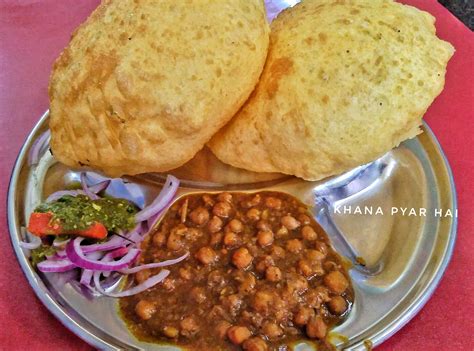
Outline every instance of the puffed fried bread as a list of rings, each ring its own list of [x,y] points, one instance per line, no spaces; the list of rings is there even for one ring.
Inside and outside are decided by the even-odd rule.
[[[443,88],[447,63],[454,52],[454,47],[437,37],[433,17],[426,12],[388,0],[307,0],[282,12],[271,24],[270,48],[266,64],[257,88],[245,105],[226,127],[217,133],[208,145],[220,160],[233,166],[257,172],[278,172],[294,175],[309,180],[316,180],[340,173],[374,160],[402,142],[419,134],[424,113]]]
[[[101,171],[110,176],[165,171],[178,167],[192,158],[219,129],[227,123],[243,104],[254,88],[262,71],[267,53],[269,33],[263,0],[198,0],[186,1],[164,0],[104,0],[86,21],[75,31],[69,44],[54,64],[49,86],[51,142],[52,151],[58,160],[71,167],[89,167]]]

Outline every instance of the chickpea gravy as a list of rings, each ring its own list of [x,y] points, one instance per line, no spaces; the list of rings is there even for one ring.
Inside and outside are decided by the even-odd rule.
[[[196,194],[180,198],[169,210],[154,233],[148,236],[142,245],[141,264],[163,261],[190,252],[187,259],[169,268],[171,273],[164,282],[142,293],[119,300],[121,312],[132,332],[141,340],[177,344],[188,350],[244,350],[255,351],[291,349],[290,344],[302,339],[309,339],[316,343],[319,350],[334,350],[327,338],[329,328],[341,322],[348,314],[355,298],[349,277],[341,258],[331,247],[327,236],[311,216],[306,206],[290,195],[277,192]],[[158,271],[139,271],[134,278],[139,284]]]

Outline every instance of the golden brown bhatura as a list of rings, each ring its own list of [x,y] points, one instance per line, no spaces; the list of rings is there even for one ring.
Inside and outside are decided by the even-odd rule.
[[[304,2],[282,12],[271,25],[270,47],[267,60],[260,82],[251,97],[231,122],[212,139],[209,145],[214,154],[222,161],[236,167],[258,172],[280,172],[294,175],[309,180],[316,180],[339,173],[376,159],[403,141],[419,134],[424,113],[443,88],[447,62],[455,51],[450,44],[437,38],[433,18],[429,13],[388,0],[350,0],[342,1],[302,1]]]
[[[87,166],[102,171],[111,176],[170,170],[183,164],[192,158],[219,129],[227,123],[243,104],[255,86],[263,68],[268,49],[269,31],[263,0],[176,1],[172,0],[104,0],[86,21],[75,31],[69,44],[55,63],[50,82],[50,126],[52,133],[51,145],[56,159],[71,167]]]

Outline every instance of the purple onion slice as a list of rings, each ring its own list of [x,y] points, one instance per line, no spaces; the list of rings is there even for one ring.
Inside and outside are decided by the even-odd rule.
[[[80,244],[85,238],[78,237],[71,241],[70,241],[66,247],[66,253],[69,260],[77,266],[81,268],[88,269],[96,271],[114,271],[127,268],[128,266],[136,260],[140,253],[140,250],[136,249],[132,249],[123,257],[117,261],[105,262],[97,260],[90,259],[86,257],[82,251]]]
[[[170,274],[170,270],[162,269],[158,274],[151,277],[146,280],[142,283],[124,291],[116,293],[110,293],[105,291],[101,285],[100,278],[101,272],[94,272],[94,284],[96,289],[102,294],[111,297],[119,298],[134,295],[142,292],[152,287],[161,282]]]
[[[120,273],[127,274],[131,274],[136,273],[143,270],[148,269],[158,268],[172,265],[176,264],[184,260],[189,256],[189,252],[187,252],[187,253],[175,259],[163,261],[163,262],[154,263],[146,264],[138,266],[132,268],[124,269],[120,270]]]
[[[87,185],[86,173],[84,172],[82,172],[80,176],[81,184],[83,190],[88,197],[92,200],[98,200],[99,198],[99,196],[90,190],[88,184]]]
[[[96,194],[100,192],[105,190],[110,185],[111,181],[112,180],[106,180],[89,187],[89,189],[92,193]]]
[[[65,272],[73,269],[77,267],[68,259],[64,259],[62,260],[46,260],[41,262],[37,264],[38,269],[42,272]]]
[[[171,175],[168,175],[164,186],[160,193],[150,205],[146,207],[142,210],[137,213],[135,217],[136,222],[141,222],[146,221],[150,218],[158,213],[167,207],[171,202],[174,198],[176,193],[179,186],[179,180],[175,177]]]
[[[25,248],[23,249],[33,250],[38,248],[41,246],[42,242],[41,238],[37,237],[38,236],[31,235],[30,242],[20,241],[19,243],[20,247]],[[25,236],[26,234],[26,229],[22,228],[21,231],[22,235]]]
[[[125,240],[117,235],[113,235],[107,242],[98,244],[87,245],[81,246],[81,249],[84,254],[100,251],[108,251],[116,249],[125,246]]]

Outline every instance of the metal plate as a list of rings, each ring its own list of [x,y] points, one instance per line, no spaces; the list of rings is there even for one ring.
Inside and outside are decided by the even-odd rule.
[[[414,316],[431,296],[446,268],[453,250],[456,232],[456,216],[434,216],[436,209],[456,211],[456,200],[453,179],[447,162],[438,143],[426,124],[423,134],[393,150],[375,162],[334,178],[320,182],[311,182],[286,177],[265,183],[232,185],[230,189],[242,191],[277,190],[292,194],[313,207],[315,216],[327,231],[335,248],[345,256],[361,256],[366,262],[367,271],[355,267],[351,271],[355,292],[355,305],[347,320],[333,331],[348,337],[347,341],[334,339],[335,344],[340,348],[354,350],[365,350],[364,341],[369,340],[376,346],[391,336]],[[63,324],[88,343],[100,349],[119,350],[123,349],[176,350],[173,346],[144,343],[137,340],[131,335],[117,313],[117,300],[102,297],[89,300],[64,281],[62,274],[38,274],[30,265],[27,254],[18,245],[22,239],[21,226],[25,225],[27,216],[46,194],[78,180],[78,173],[56,163],[49,152],[44,153],[38,167],[28,168],[26,158],[30,145],[47,125],[49,114],[45,114],[29,136],[19,155],[12,175],[8,197],[8,219],[12,244],[20,264],[30,284],[41,301]],[[226,185],[206,183],[204,188],[186,180],[179,194],[227,189]],[[160,182],[160,176],[138,183],[150,200],[161,188],[152,182]],[[308,351],[309,345],[300,344],[295,349]],[[419,216],[420,207],[426,209],[426,216]],[[399,214],[391,214],[392,208],[399,208]],[[418,215],[407,215],[412,207]],[[405,214],[401,216],[401,208],[409,208]],[[375,214],[379,207],[383,214]],[[371,208],[373,212],[363,214]]]
[[[412,318],[425,304],[438,284],[450,259],[455,241],[457,221],[455,216],[444,216],[448,210],[457,215],[455,188],[450,168],[436,139],[428,127],[424,125],[424,133],[393,150],[375,162],[334,178],[320,182],[310,182],[288,177],[252,184],[230,185],[205,182],[185,182],[179,194],[199,191],[228,190],[250,191],[277,190],[289,193],[312,206],[316,218],[328,233],[336,250],[354,261],[358,255],[366,261],[366,267],[355,267],[351,271],[355,292],[355,304],[347,320],[333,331],[346,336],[348,340],[332,339],[339,349],[365,350],[364,341],[369,340],[376,346],[391,336]],[[40,300],[64,325],[88,343],[100,349],[117,350],[179,350],[171,345],[150,344],[138,341],[128,331],[124,323],[118,316],[116,299],[102,297],[89,300],[63,281],[65,276],[54,274],[39,274],[30,265],[27,254],[18,245],[22,239],[21,226],[25,225],[27,216],[46,194],[64,187],[78,179],[78,173],[56,163],[48,152],[44,154],[39,165],[34,168],[27,167],[28,150],[41,131],[47,128],[47,112],[30,134],[19,155],[14,168],[8,193],[8,220],[12,244],[21,267],[31,286]],[[159,190],[160,176],[151,176],[134,180],[144,191],[149,201]],[[272,18],[280,9],[296,4],[297,0],[275,0],[265,2]],[[310,350],[310,346],[302,343],[294,347],[298,350]],[[434,216],[437,209],[443,209],[443,216]],[[420,209],[425,209],[426,215],[420,215]],[[398,213],[392,213],[392,208],[398,209]],[[412,207],[417,215],[410,214]],[[402,215],[403,207],[407,211]]]

